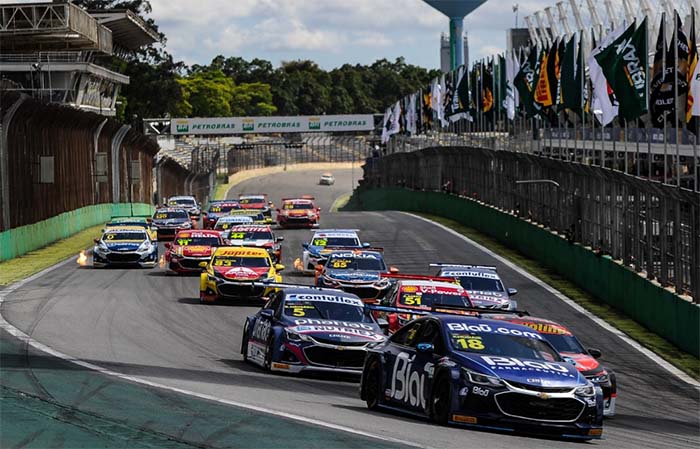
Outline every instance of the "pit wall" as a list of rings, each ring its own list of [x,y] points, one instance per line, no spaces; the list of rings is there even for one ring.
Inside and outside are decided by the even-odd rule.
[[[467,198],[437,192],[417,191],[400,188],[361,188],[354,192],[353,197],[344,210],[395,210],[426,213],[448,218],[491,236],[564,276],[600,300],[625,313],[639,323],[696,357],[700,357],[700,307],[649,281],[632,270],[626,268],[606,256],[599,256],[581,245],[569,243],[566,239],[543,228],[495,208]]]
[[[45,246],[56,241],[63,239],[92,226],[107,222],[112,216],[146,215],[151,215],[154,210],[153,206],[141,203],[134,203],[132,211],[132,203],[108,203],[88,206],[60,214],[45,220],[0,232],[0,262],[14,258]]]

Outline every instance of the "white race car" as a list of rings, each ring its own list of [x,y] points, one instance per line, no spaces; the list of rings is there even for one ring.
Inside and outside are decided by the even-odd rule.
[[[304,250],[301,258],[297,258],[294,263],[296,269],[305,273],[314,273],[316,265],[324,264],[328,255],[334,250],[341,249],[358,249],[370,247],[369,243],[363,243],[361,242],[356,229],[324,229],[322,230],[315,230],[310,241],[302,245]]]

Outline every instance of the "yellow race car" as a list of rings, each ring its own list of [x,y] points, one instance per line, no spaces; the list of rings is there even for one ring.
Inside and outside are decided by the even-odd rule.
[[[205,269],[200,278],[200,303],[212,303],[220,299],[263,298],[277,290],[273,287],[264,287],[254,286],[253,283],[267,282],[276,283],[282,282],[282,278],[279,273],[285,269],[284,265],[274,263],[265,248],[237,247],[218,247],[209,261],[201,264]]]

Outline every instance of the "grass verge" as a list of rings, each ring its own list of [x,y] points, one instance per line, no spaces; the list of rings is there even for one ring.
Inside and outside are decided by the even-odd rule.
[[[231,186],[230,184],[226,183],[217,183],[214,194],[212,200],[219,200],[226,199],[225,197],[228,190]]]
[[[62,261],[69,257],[77,255],[80,251],[85,249],[92,245],[94,238],[99,236],[100,232],[104,225],[102,224],[81,231],[65,239],[56,242],[45,247],[7,261],[0,262],[0,286],[8,285],[25,278]]]
[[[562,293],[589,311],[617,328],[642,345],[655,353],[694,378],[700,380],[700,359],[680,350],[674,345],[610,306],[603,303],[554,271],[525,256],[517,251],[507,247],[495,239],[476,230],[449,219],[424,213],[416,214],[444,225],[454,230],[516,264]]]

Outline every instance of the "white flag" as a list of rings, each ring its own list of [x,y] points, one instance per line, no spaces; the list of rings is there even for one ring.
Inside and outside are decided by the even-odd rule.
[[[512,52],[505,57],[506,65],[506,94],[505,105],[508,119],[514,120],[515,116],[515,111],[517,107],[517,90],[514,85],[514,80],[516,75],[519,71],[519,63]]]
[[[408,106],[408,110],[406,112],[406,127],[407,132],[411,135],[415,135],[417,131],[417,126],[416,104],[417,94],[414,93],[409,96]]]
[[[602,126],[607,126],[618,114],[618,104],[612,102],[608,90],[608,83],[598,62],[595,56],[600,53],[621,35],[628,27],[623,25],[608,34],[602,42],[591,53],[587,60],[593,92],[591,106],[594,114]]]
[[[390,136],[389,132],[390,126],[390,121],[392,113],[392,108],[387,108],[384,115],[381,139],[381,143],[384,144],[388,142]]]
[[[393,109],[391,117],[391,122],[389,132],[389,136],[400,132],[400,122],[401,108],[400,103],[401,102],[397,101]]]

